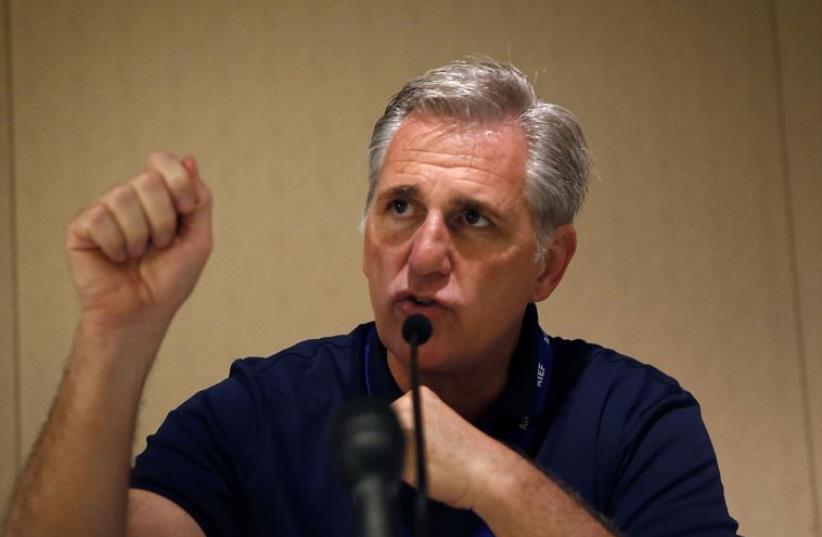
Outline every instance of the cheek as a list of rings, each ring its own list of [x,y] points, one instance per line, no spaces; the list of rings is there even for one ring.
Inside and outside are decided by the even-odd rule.
[[[363,245],[363,259],[362,264],[363,268],[363,272],[369,280],[378,276],[380,272],[381,258],[384,252],[384,241],[381,240],[378,226],[375,226],[373,220],[369,220],[365,233]]]
[[[397,248],[382,244],[375,241],[366,239],[363,251],[363,272],[369,282],[369,286],[372,296],[380,295],[386,291],[389,283],[394,278],[401,267],[400,256]]]
[[[362,254],[363,256],[362,264],[364,273],[367,278],[372,278],[374,274],[377,249],[377,246],[375,245],[371,231],[367,230],[364,238]]]
[[[400,216],[374,210],[369,216],[369,233],[374,243],[384,247],[397,246],[407,242],[409,238],[420,224],[422,220],[422,212],[418,209],[406,215]]]
[[[393,248],[398,248],[407,242],[412,235],[416,226],[413,222],[403,221],[384,220],[376,222],[375,229],[372,234],[374,243],[382,249]]]
[[[368,268],[369,272],[389,269],[402,261],[403,252],[407,249],[410,242],[409,238],[411,234],[407,228],[399,229],[389,226],[383,227],[377,222],[367,231],[363,251],[364,258],[363,265]]]
[[[538,268],[530,255],[517,255],[518,259],[509,259],[496,263],[489,263],[480,269],[481,274],[477,279],[479,296],[492,297],[503,303],[510,302],[517,303],[530,301],[531,291],[538,275]]]

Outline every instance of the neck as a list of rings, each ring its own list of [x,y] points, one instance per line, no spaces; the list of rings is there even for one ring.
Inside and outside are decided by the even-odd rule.
[[[485,367],[480,369],[474,368],[469,372],[443,372],[420,371],[420,382],[431,389],[449,406],[469,422],[476,422],[490,405],[494,401],[502,394],[508,379],[508,368],[513,348],[505,361],[491,360],[480,361]],[[400,361],[389,350],[387,358],[389,368],[401,392],[408,392],[411,388],[411,379],[409,367]]]

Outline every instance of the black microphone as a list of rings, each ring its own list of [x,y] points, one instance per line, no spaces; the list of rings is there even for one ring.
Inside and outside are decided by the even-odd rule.
[[[413,314],[406,318],[402,326],[402,334],[405,341],[411,345],[413,350],[415,345],[421,345],[428,341],[432,333],[432,325],[429,319],[425,316],[421,314]]]
[[[394,411],[385,402],[363,398],[353,400],[345,405],[337,416],[334,432],[334,444],[337,457],[337,466],[340,476],[351,495],[355,510],[357,533],[360,537],[394,537],[398,535],[395,513],[392,508],[392,500],[396,494],[403,466],[405,450],[405,439]]]
[[[420,382],[419,378],[418,347],[428,341],[432,333],[432,324],[426,316],[419,314],[413,314],[404,321],[402,328],[403,339],[411,346],[411,356],[410,365],[415,438],[416,460],[417,464],[416,471],[418,493],[417,497],[415,523],[415,537],[424,537],[428,536],[427,513],[427,503],[428,489],[424,439],[422,423],[422,411],[419,392]]]

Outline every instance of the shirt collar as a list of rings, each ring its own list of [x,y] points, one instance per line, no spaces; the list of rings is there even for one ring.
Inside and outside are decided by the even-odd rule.
[[[534,373],[537,369],[539,340],[544,336],[539,324],[536,306],[529,302],[524,315],[519,340],[509,365],[508,372],[508,380],[502,393],[488,408],[480,421],[480,426],[489,433],[499,425],[508,424],[512,421],[516,423],[524,416],[530,416],[534,413],[535,407],[536,389],[534,379]]]

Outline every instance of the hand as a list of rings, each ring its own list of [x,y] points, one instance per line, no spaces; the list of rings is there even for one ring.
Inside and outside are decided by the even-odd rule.
[[[423,414],[430,498],[456,508],[471,509],[486,523],[495,536],[570,535],[613,536],[610,532],[576,500],[528,461],[501,443],[490,437],[465,420],[427,387],[421,386],[420,391]],[[413,413],[411,392],[396,400],[392,405],[405,432],[408,446],[403,480],[415,487],[416,475],[416,458],[413,441]]]
[[[80,212],[67,227],[66,248],[75,287],[79,295],[83,318],[90,318],[109,327],[148,323],[169,323],[174,314],[193,289],[210,252],[212,244],[211,219],[211,194],[200,178],[194,157],[179,159],[168,153],[154,153],[149,158],[145,172],[105,193],[100,199]]]
[[[493,473],[503,471],[513,452],[472,425],[451,408],[426,386],[420,386],[420,392],[424,429],[429,489],[429,497],[456,508],[474,509],[482,495],[486,492]],[[412,395],[410,391],[394,402],[392,406],[406,435],[407,455],[402,479],[412,486],[416,486],[416,455],[413,437],[413,414]]]

